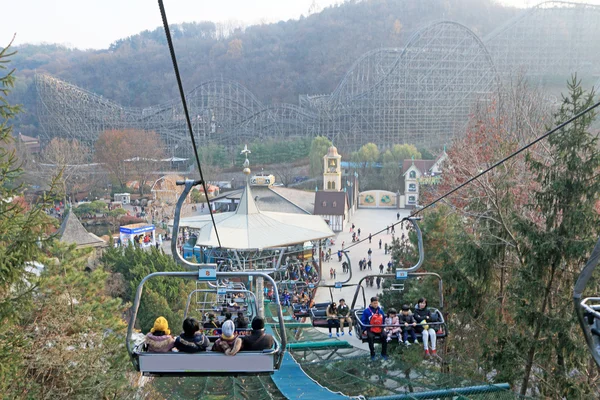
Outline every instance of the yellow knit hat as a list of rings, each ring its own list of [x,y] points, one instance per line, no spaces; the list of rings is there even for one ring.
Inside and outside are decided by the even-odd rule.
[[[156,331],[161,331],[165,333],[166,335],[170,335],[170,331],[169,329],[167,320],[164,317],[160,316],[155,321],[153,328],[151,329],[151,333],[153,333]]]

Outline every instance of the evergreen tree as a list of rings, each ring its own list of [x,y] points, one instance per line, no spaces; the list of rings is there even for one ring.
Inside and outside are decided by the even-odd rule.
[[[105,294],[106,274],[101,270],[85,273],[85,264],[89,252],[54,246],[54,239],[45,229],[52,226],[54,222],[42,211],[51,204],[51,193],[36,202],[27,201],[23,195],[23,188],[16,184],[21,173],[12,144],[10,121],[20,109],[9,104],[7,97],[14,82],[12,71],[0,77],[0,321],[0,392],[3,398],[128,398],[132,393],[125,374],[129,367],[123,345],[124,325],[120,317],[123,311],[120,300],[113,299]],[[8,47],[0,51],[0,70],[5,69],[10,55]]]
[[[132,302],[139,282],[148,274],[161,271],[184,271],[182,267],[175,263],[172,257],[159,250],[153,248],[147,251],[129,246],[124,249],[118,248],[113,248],[106,251],[102,260],[108,270],[119,277],[116,281],[120,282],[114,290],[124,302]],[[176,332],[182,321],[188,294],[195,289],[193,282],[187,282],[181,279],[167,278],[156,278],[147,282],[144,287],[144,291],[138,314],[136,327],[147,333],[158,316],[164,316],[174,328]]]
[[[571,292],[575,277],[598,236],[599,217],[594,210],[594,205],[600,194],[600,182],[596,175],[600,169],[600,156],[597,136],[591,134],[589,130],[596,114],[590,112],[549,137],[549,157],[537,157],[532,152],[525,158],[534,175],[535,190],[534,201],[529,207],[538,217],[533,219],[518,216],[517,228],[520,233],[522,266],[518,271],[514,284],[515,302],[520,323],[515,339],[525,344],[524,367],[521,394],[527,394],[532,380],[532,373],[537,375],[535,381],[542,396],[556,398],[583,398],[594,395],[584,371],[589,357],[581,344],[581,338],[570,329],[576,322],[571,310]],[[569,93],[563,99],[560,109],[554,116],[556,125],[593,105],[594,92],[584,91],[579,80],[574,76],[568,84]]]
[[[12,105],[8,102],[8,96],[15,83],[14,70],[0,76],[0,318],[14,311],[14,301],[18,301],[15,296],[13,290],[15,285],[23,282],[25,263],[34,259],[40,254],[40,250],[35,244],[40,236],[40,227],[48,223],[40,206],[28,206],[22,197],[22,188],[18,183],[18,179],[22,173],[16,155],[11,122],[20,111],[20,107]],[[15,53],[9,51],[9,46],[0,51],[0,72],[4,72],[10,59]]]

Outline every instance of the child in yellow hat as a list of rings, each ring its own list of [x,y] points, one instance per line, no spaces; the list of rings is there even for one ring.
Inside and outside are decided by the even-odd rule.
[[[147,346],[147,351],[150,352],[165,353],[170,351],[174,347],[175,341],[171,335],[167,320],[161,316],[156,319],[153,327],[150,332],[146,335],[145,342]]]

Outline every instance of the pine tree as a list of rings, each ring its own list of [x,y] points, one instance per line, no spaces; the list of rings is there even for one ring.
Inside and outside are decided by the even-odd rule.
[[[126,398],[133,394],[125,373],[129,368],[123,344],[125,325],[120,318],[123,312],[121,300],[108,297],[105,289],[107,274],[100,269],[91,273],[85,272],[86,252],[55,245],[54,238],[45,230],[55,222],[43,212],[51,204],[56,178],[52,182],[49,194],[34,202],[24,198],[24,188],[17,183],[21,173],[13,144],[11,121],[19,111],[19,107],[10,105],[7,98],[14,83],[13,70],[0,77],[0,393],[2,398],[46,398]],[[11,54],[6,47],[0,51],[0,70],[4,70]]]
[[[597,238],[599,218],[594,209],[594,204],[600,194],[600,182],[596,175],[600,169],[600,157],[597,137],[588,132],[595,116],[590,112],[548,138],[549,157],[541,158],[529,153],[526,160],[534,176],[535,191],[533,204],[528,207],[539,217],[532,219],[518,216],[517,228],[522,245],[521,267],[514,282],[516,310],[520,323],[520,334],[518,340],[524,344],[524,373],[520,392],[524,395],[528,392],[534,371],[538,374],[538,387],[542,395],[555,398],[581,398],[591,394],[581,375],[585,369],[585,364],[589,357],[582,348],[579,336],[572,333],[570,328],[576,324],[574,317],[570,310],[570,296],[574,278]],[[564,97],[559,111],[553,116],[557,125],[593,104],[594,92],[584,91],[579,80],[574,76],[568,84],[569,93]],[[572,374],[574,370],[581,373]]]

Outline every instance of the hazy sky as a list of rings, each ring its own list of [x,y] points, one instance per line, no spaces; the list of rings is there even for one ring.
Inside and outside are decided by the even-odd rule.
[[[26,43],[58,43],[77,48],[106,48],[117,39],[129,36],[147,29],[151,30],[162,25],[157,0],[13,0],[4,5],[2,19],[0,23],[0,48],[5,46],[16,32],[15,45]],[[307,15],[313,0],[164,0],[169,23],[189,22],[207,20],[218,22],[231,20],[242,21],[245,25],[263,22],[275,22],[280,20],[295,19],[302,15]],[[501,3],[522,7],[536,4],[543,0],[500,0]],[[343,0],[314,0],[322,9]]]

